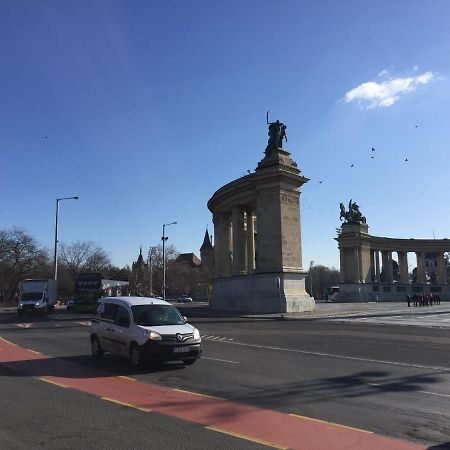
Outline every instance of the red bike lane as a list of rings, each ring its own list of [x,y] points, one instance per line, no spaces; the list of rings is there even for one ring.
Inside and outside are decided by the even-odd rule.
[[[52,358],[29,349],[23,348],[0,337],[0,364],[24,375],[36,378],[63,388],[69,388],[94,395],[103,399],[137,409],[147,414],[158,413],[193,422],[212,430],[280,449],[319,450],[341,449],[368,450],[417,450],[427,448],[425,446],[397,439],[389,438],[366,431],[305,417],[268,410],[196,393],[140,382],[129,377],[124,377],[93,369],[73,362],[58,358]]]

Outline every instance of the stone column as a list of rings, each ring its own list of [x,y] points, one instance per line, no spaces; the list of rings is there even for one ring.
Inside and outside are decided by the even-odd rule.
[[[398,256],[399,270],[399,282],[403,284],[408,284],[409,282],[408,267],[407,252],[397,252]]]
[[[438,283],[441,284],[447,284],[446,275],[446,270],[444,253],[442,252],[436,252],[437,257],[437,261]]]
[[[375,267],[375,253],[371,248],[370,253],[370,280],[373,284],[376,280]]]
[[[378,284],[381,280],[380,273],[380,258],[379,251],[377,250],[375,250],[375,280]]]
[[[384,277],[384,282],[390,284],[394,283],[393,282],[393,278],[392,257],[392,253],[389,251],[382,251],[382,265]]]
[[[426,284],[426,276],[425,257],[424,252],[416,252],[417,264],[417,279],[418,283],[422,284]]]
[[[361,276],[360,257],[360,248],[355,246],[354,251],[354,260],[353,264],[354,270],[354,283],[360,283],[361,281]]]
[[[242,274],[246,272],[245,268],[246,260],[245,235],[244,228],[244,210],[242,206],[234,206],[232,212],[232,238],[233,256],[232,271],[233,275]]]
[[[213,218],[214,222],[215,244],[214,248],[215,252],[215,268],[217,277],[222,277],[230,274],[230,243],[231,245],[230,236],[230,218],[228,213],[215,213]]]
[[[255,221],[253,209],[249,207],[246,211],[247,232],[246,236],[247,250],[247,273],[252,273],[255,269],[255,226],[254,219]]]
[[[338,250],[340,250],[340,281],[341,283],[345,283],[346,281],[346,272],[347,274],[345,263],[344,249],[342,247]]]

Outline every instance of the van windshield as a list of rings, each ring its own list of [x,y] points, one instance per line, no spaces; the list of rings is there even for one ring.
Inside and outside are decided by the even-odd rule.
[[[39,292],[35,293],[23,293],[22,296],[22,301],[38,301],[42,300],[43,294],[42,292]]]
[[[136,305],[131,307],[134,321],[137,325],[146,326],[180,325],[186,322],[177,309],[170,305]]]

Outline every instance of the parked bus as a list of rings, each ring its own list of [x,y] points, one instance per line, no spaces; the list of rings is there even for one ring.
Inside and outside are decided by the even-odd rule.
[[[325,299],[327,302],[330,301],[335,301],[340,289],[339,286],[334,286],[326,288],[325,295]]]
[[[75,295],[73,301],[68,304],[68,309],[78,312],[93,312],[97,300],[102,297],[129,296],[129,282],[125,281],[108,279],[98,273],[83,273],[78,276],[75,288]]]

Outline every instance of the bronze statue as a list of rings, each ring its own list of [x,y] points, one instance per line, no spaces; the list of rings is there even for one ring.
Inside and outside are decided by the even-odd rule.
[[[366,218],[362,215],[356,202],[352,202],[352,199],[350,199],[347,213],[345,210],[344,204],[340,202],[340,218],[341,222],[344,218],[344,223],[357,224],[362,223],[366,224]]]
[[[287,126],[278,120],[275,122],[269,123],[269,111],[267,111],[266,120],[268,126],[269,124],[269,133],[268,131],[269,138],[268,142],[267,149],[282,148],[283,138],[287,141],[286,130]]]

